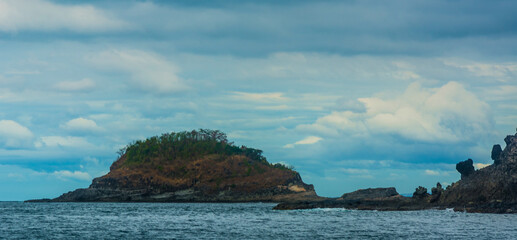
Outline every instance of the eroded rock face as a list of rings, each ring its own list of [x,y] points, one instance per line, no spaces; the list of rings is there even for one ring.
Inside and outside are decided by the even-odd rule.
[[[456,165],[456,169],[461,175],[461,179],[464,179],[470,175],[475,172],[474,166],[473,165],[473,161],[472,159],[468,159],[468,160],[460,162],[457,164]]]
[[[504,140],[507,145],[502,153],[501,152],[500,158],[502,162],[509,163],[517,163],[517,134],[515,135],[508,135]]]
[[[443,194],[440,204],[447,206],[466,206],[467,210],[483,212],[503,212],[507,210],[502,208],[512,205],[517,206],[517,134],[505,137],[505,141],[508,145],[502,150],[500,154],[497,154],[498,150],[492,151],[493,155],[500,155],[496,158],[499,164],[495,164],[470,173],[467,178],[462,177],[462,180],[452,184]],[[470,162],[461,166],[468,166],[460,169],[470,168]],[[471,170],[465,170],[468,172]]]
[[[125,155],[120,157],[112,166],[110,172],[104,176],[93,179],[89,188],[83,189],[78,189],[51,200],[58,202],[252,202],[261,201],[266,202],[289,201],[295,201],[320,198],[316,195],[313,185],[305,184],[298,173],[292,170],[284,168],[277,168],[266,162],[254,160],[244,155],[231,155],[233,156],[211,154],[194,159],[177,159],[170,161],[157,158],[152,160],[149,164],[134,165],[126,164],[127,159]]]

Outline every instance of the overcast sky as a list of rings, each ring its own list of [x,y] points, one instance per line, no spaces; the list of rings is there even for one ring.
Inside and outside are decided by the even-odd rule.
[[[88,187],[92,179],[107,173],[120,148],[132,141],[167,132],[206,128],[223,130],[237,144],[262,149],[270,162],[281,162],[295,166],[305,182],[314,184],[319,195],[336,196],[360,188],[395,186],[399,193],[412,193],[419,184],[429,189],[439,181],[446,185],[460,179],[454,164],[472,157],[478,168],[491,163],[490,152],[492,144],[504,145],[503,137],[515,133],[517,119],[517,2],[511,1],[290,1],[98,1],[0,0],[0,200],[23,200],[31,198],[51,198],[80,187]]]

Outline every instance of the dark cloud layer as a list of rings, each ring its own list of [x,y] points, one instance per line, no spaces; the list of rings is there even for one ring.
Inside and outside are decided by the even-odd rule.
[[[517,19],[514,15],[517,8],[517,3],[512,1],[313,1],[154,1],[111,2],[107,3],[95,1],[89,3],[105,9],[118,19],[131,26],[94,36],[89,32],[68,32],[61,36],[52,33],[51,39],[55,37],[73,39],[79,36],[107,40],[113,43],[132,44],[139,42],[152,41],[145,43],[175,51],[211,54],[229,54],[243,56],[261,56],[280,51],[311,52],[323,52],[347,55],[367,54],[374,55],[411,55],[422,56],[495,54],[500,55],[513,55],[517,53]],[[49,33],[40,33],[36,30],[32,30],[27,33],[21,30],[14,33],[16,37],[12,38],[13,33],[3,34],[7,39],[41,40],[49,37]],[[69,1],[57,1],[57,3],[73,3]]]

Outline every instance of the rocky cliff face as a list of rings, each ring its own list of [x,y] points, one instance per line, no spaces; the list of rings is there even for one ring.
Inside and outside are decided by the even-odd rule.
[[[445,191],[439,183],[431,189],[432,194],[428,194],[427,189],[419,185],[411,198],[397,195],[394,188],[372,189],[366,189],[344,194],[341,198],[316,201],[310,201],[282,203],[274,208],[288,210],[288,209],[327,208],[349,208],[363,210],[377,210],[396,211],[453,208],[458,211],[493,213],[517,213],[517,135],[510,135],[505,138],[506,146],[503,151],[499,145],[495,145],[492,150],[492,157],[494,164],[479,170],[474,169],[472,159],[460,162],[455,167],[461,175],[461,180],[451,185]]]
[[[312,185],[305,184],[297,172],[285,166],[278,164],[271,164],[262,156],[260,150],[243,147],[237,147],[227,141],[225,136],[211,137],[221,133],[217,131],[201,130],[206,132],[185,132],[173,134],[165,134],[160,137],[155,137],[129,145],[118,160],[113,163],[108,174],[93,180],[89,188],[72,191],[52,200],[53,201],[135,201],[158,202],[236,202],[259,201],[286,201],[318,198]]]
[[[112,168],[107,175],[94,179],[88,189],[78,189],[58,197],[53,201],[144,201],[177,202],[181,201],[196,202],[235,202],[258,201],[284,201],[294,199],[308,199],[317,197],[313,185],[305,184],[297,172],[287,169],[278,169],[252,160],[244,156],[234,156],[221,158],[221,156],[214,155],[188,162],[179,166],[174,164],[162,165],[156,169],[147,167],[129,167],[119,163],[125,161],[124,156],[113,165],[122,165],[117,168]]]
[[[507,145],[502,152],[500,145],[495,145],[492,150],[492,156],[494,164],[479,170],[471,172],[467,175],[462,174],[462,179],[448,187],[441,197],[439,203],[446,206],[463,207],[467,210],[484,212],[484,209],[491,211],[498,209],[497,211],[515,211],[517,204],[517,134],[508,136],[504,139]]]

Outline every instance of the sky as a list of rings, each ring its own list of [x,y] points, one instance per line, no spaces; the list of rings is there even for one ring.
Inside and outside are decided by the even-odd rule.
[[[517,123],[517,1],[442,0],[430,1],[333,1],[134,1],[0,0],[0,200],[7,201],[57,197],[62,193],[89,186],[93,178],[106,174],[119,149],[133,141],[168,132],[206,128],[223,130],[235,144],[262,149],[269,162],[293,165],[306,183],[314,184],[318,195],[333,197],[362,188],[395,186],[400,193],[411,194],[418,185],[430,188],[440,181],[445,186],[459,180],[460,176],[454,167],[457,162],[472,158],[477,169],[492,163],[490,151],[493,144],[504,144],[504,136],[515,133]]]

